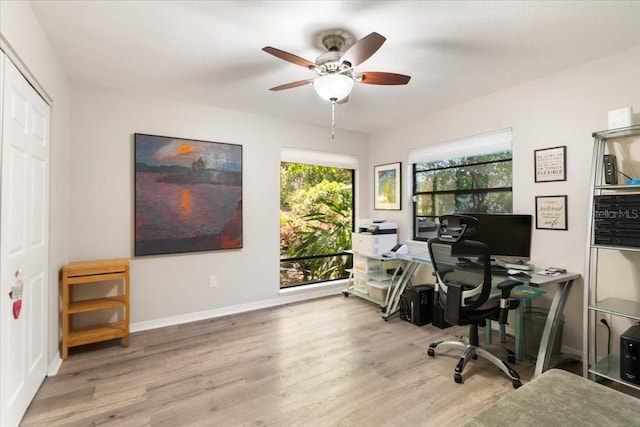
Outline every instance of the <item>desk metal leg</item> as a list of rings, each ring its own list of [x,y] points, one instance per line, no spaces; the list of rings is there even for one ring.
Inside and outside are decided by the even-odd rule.
[[[382,309],[383,313],[387,313],[387,309],[391,304],[391,303],[394,298],[395,292],[394,293],[395,284],[399,282],[407,266],[406,267],[407,262],[403,260],[397,267],[392,277],[388,291],[386,295],[384,307],[383,305]]]
[[[551,361],[553,349],[553,344],[557,335],[560,322],[564,309],[573,281],[572,279],[565,282],[559,283],[550,307],[548,316],[546,320],[542,336],[533,378],[540,375],[545,371],[551,368]],[[573,357],[567,357],[567,360],[573,359]]]
[[[420,265],[417,263],[406,263],[405,267],[399,278],[395,281],[392,281],[391,287],[389,290],[390,294],[384,314],[382,315],[383,319],[388,320],[398,309],[400,298],[407,285]]]

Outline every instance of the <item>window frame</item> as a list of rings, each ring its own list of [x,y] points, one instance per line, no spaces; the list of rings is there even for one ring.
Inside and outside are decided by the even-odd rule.
[[[284,163],[293,163],[336,168],[348,170],[351,172],[352,195],[351,206],[351,232],[355,231],[356,223],[356,208],[357,188],[356,181],[358,166],[358,160],[355,156],[317,151],[283,147],[281,151],[281,158],[280,167]],[[344,251],[337,253],[285,258],[279,257],[279,269],[281,272],[283,263],[293,261],[342,256],[348,257],[347,261],[345,265],[347,269],[351,268],[353,256],[349,248]],[[329,283],[333,281],[347,279],[348,275],[342,278],[312,281],[286,286],[282,286],[282,275],[280,275],[279,286],[280,290],[314,285],[320,283]]]
[[[411,232],[412,240],[419,241],[426,241],[432,236],[422,236],[418,227],[419,219],[432,221],[437,226],[438,215],[422,215],[418,215],[418,197],[431,196],[435,207],[435,196],[450,194],[455,196],[464,195],[506,193],[513,194],[513,161],[512,130],[508,128],[500,131],[418,148],[410,151],[408,155],[411,175],[412,197]],[[511,186],[506,186],[471,189],[452,189],[428,191],[417,191],[418,175],[429,171],[457,169],[502,163],[503,162],[511,162]],[[418,164],[462,158],[469,158],[507,151],[512,154],[507,158],[490,161],[480,161],[427,169],[418,169]],[[511,205],[508,213],[513,212],[513,200],[511,196]]]

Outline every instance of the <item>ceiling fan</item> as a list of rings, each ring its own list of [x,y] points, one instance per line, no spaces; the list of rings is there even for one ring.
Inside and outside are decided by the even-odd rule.
[[[411,77],[406,75],[386,72],[366,71],[358,72],[354,69],[374,54],[387,39],[383,36],[374,32],[357,41],[345,51],[346,38],[338,30],[322,37],[322,45],[327,49],[317,57],[316,62],[312,62],[298,56],[270,46],[264,47],[262,50],[281,59],[306,68],[313,71],[318,75],[314,78],[296,81],[271,88],[273,92],[312,84],[320,97],[332,102],[332,139],[334,135],[335,119],[334,104],[347,102],[355,82],[376,85],[404,85],[408,83]]]

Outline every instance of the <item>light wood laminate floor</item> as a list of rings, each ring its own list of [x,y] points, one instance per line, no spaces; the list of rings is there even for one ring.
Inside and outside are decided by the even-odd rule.
[[[130,348],[121,347],[118,341],[71,349],[58,374],[45,380],[23,419],[22,426],[359,426],[453,426],[460,425],[513,389],[511,382],[500,370],[484,360],[470,361],[465,370],[465,384],[454,383],[453,372],[459,353],[456,349],[430,359],[426,350],[430,342],[466,334],[467,327],[454,327],[442,330],[429,325],[419,327],[394,317],[386,323],[382,318],[379,307],[358,298],[339,295],[315,300],[132,334]],[[513,366],[526,384],[533,373],[533,363],[522,360]]]

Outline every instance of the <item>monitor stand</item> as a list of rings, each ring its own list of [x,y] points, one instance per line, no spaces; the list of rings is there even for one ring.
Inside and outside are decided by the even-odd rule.
[[[515,261],[517,262],[506,263],[506,262],[503,264],[506,268],[511,269],[521,270],[528,271],[534,270],[534,265],[523,261]]]
[[[511,260],[508,262],[504,260],[497,258],[492,258],[491,260],[492,266],[498,266],[507,269],[511,270],[513,269],[518,270],[529,271],[534,270],[534,265],[530,263],[526,262],[522,260]]]

